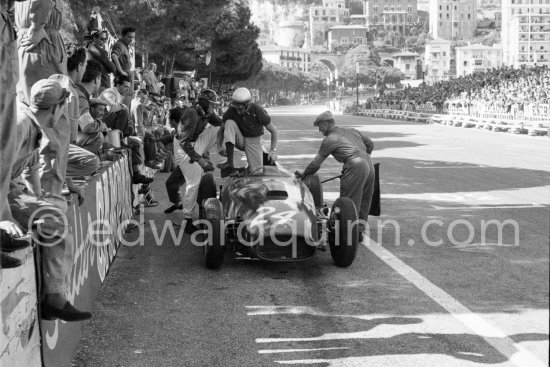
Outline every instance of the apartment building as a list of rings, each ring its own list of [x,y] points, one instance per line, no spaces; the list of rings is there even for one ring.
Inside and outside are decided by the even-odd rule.
[[[525,65],[529,66],[546,64],[550,66],[550,0],[502,0],[502,27],[503,61],[505,65],[509,65],[517,67],[521,65]]]
[[[425,70],[425,82],[429,84],[444,80],[448,80],[450,76],[451,52],[451,42],[443,39],[434,39],[426,43],[424,64]]]
[[[484,72],[488,70],[502,65],[502,47],[500,44],[492,47],[479,44],[470,45],[461,47],[456,47],[456,76],[463,76],[478,72]]]
[[[407,31],[409,27],[415,24],[418,19],[417,12],[418,0],[370,0],[365,2],[364,11],[365,15],[368,17],[368,25],[378,29],[389,29],[403,33]]]
[[[430,33],[434,39],[440,38],[445,39],[469,39],[474,37],[477,24],[477,0],[433,0],[430,3],[429,16]]]
[[[311,6],[309,12],[310,46],[324,46],[328,45],[328,31],[331,26],[338,25],[342,25],[349,21],[350,15],[349,9],[345,7],[346,3],[345,0],[323,0],[322,5],[318,6]]]
[[[328,43],[329,51],[333,50],[334,46],[342,44],[367,44],[368,27],[361,25],[337,25],[329,28],[328,37]]]
[[[301,71],[308,72],[310,63],[310,51],[306,49],[287,47],[272,45],[267,45],[265,46],[260,46],[263,58],[267,60],[268,62],[276,64],[292,69],[296,69]]]

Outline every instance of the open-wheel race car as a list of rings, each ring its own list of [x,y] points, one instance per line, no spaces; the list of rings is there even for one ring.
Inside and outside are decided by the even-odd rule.
[[[333,203],[331,211],[323,201],[323,192],[319,177],[315,175],[300,179],[277,165],[266,165],[249,174],[243,173],[234,177],[230,177],[218,196],[214,175],[210,172],[204,173],[199,186],[198,200],[203,229],[205,266],[212,269],[219,268],[223,263],[225,251],[233,251],[248,257],[271,261],[298,261],[310,258],[319,250],[325,250],[327,242],[334,262],[338,267],[347,267],[352,264],[356,256],[359,240],[359,230],[357,224],[357,213],[354,203],[348,198],[340,197]]]

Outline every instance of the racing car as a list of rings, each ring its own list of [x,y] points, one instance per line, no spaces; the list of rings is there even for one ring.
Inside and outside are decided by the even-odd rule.
[[[201,179],[198,196],[203,233],[206,238],[203,242],[205,266],[214,270],[222,265],[225,251],[230,250],[244,256],[270,261],[298,261],[310,258],[319,250],[324,251],[328,242],[331,255],[336,266],[347,267],[352,264],[356,256],[359,240],[359,232],[357,224],[358,215],[353,201],[348,198],[340,197],[333,203],[331,211],[323,201],[322,187],[318,176],[314,175],[301,179],[290,173],[279,165],[265,165],[250,173],[244,172],[234,177],[230,177],[218,195],[214,175],[210,172],[205,173]]]

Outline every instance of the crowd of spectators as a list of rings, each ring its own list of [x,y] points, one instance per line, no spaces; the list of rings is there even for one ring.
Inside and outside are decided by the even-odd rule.
[[[171,168],[169,148],[171,133],[167,111],[176,106],[183,109],[192,104],[204,86],[189,75],[174,83],[174,78],[163,78],[152,61],[143,71],[133,65],[133,46],[136,35],[135,28],[123,28],[118,39],[113,45],[111,35],[106,30],[92,26],[88,28],[83,45],[65,45],[60,34],[64,8],[59,0],[34,0],[17,2],[12,6],[0,1],[0,136],[0,221],[1,269],[17,268],[23,263],[9,253],[30,246],[32,236],[54,244],[50,246],[38,246],[41,253],[41,318],[79,321],[92,317],[89,312],[76,309],[66,297],[74,245],[71,231],[64,217],[73,198],[81,205],[86,201],[86,178],[102,171],[102,167],[129,154],[132,164],[132,184],[139,185],[138,192],[145,195],[148,204],[155,206],[149,185],[154,179],[143,174],[143,165],[154,169]],[[167,89],[167,81],[173,81]]]
[[[394,109],[403,109],[407,106],[412,107],[430,103],[440,112],[449,105],[475,111],[497,111],[505,113],[514,113],[535,109],[541,105],[548,105],[550,101],[550,69],[546,65],[542,66],[514,68],[506,66],[495,68],[483,73],[476,73],[449,80],[437,82],[432,85],[422,84],[417,88],[407,87],[402,90],[372,98],[367,101],[367,108],[375,108],[380,105]]]

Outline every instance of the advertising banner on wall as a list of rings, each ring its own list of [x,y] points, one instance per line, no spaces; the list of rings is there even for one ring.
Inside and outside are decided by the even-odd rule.
[[[121,243],[127,222],[133,216],[131,201],[131,181],[129,163],[128,159],[122,159],[111,164],[101,173],[95,176],[88,183],[86,189],[86,199],[82,205],[78,207],[78,202],[71,205],[67,213],[67,218],[72,230],[75,241],[75,254],[70,277],[67,298],[77,308],[81,310],[91,310],[95,299],[106,277],[107,273]],[[45,367],[59,367],[70,366],[74,354],[86,322],[73,322],[67,323],[60,320],[49,321],[41,320],[43,363]]]

